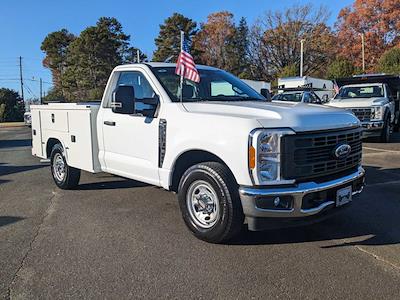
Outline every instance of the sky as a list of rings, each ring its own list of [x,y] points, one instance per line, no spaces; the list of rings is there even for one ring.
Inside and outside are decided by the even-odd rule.
[[[205,21],[210,13],[225,10],[232,12],[237,22],[242,16],[247,18],[249,26],[267,10],[281,10],[297,4],[312,3],[316,6],[323,5],[332,13],[328,25],[333,25],[341,8],[352,4],[352,0],[332,0],[297,1],[283,0],[277,1],[247,0],[243,1],[227,0],[203,0],[199,1],[187,0],[148,0],[144,1],[126,0],[111,1],[101,0],[40,0],[36,1],[26,0],[3,0],[0,6],[0,87],[6,87],[20,91],[18,78],[19,74],[18,57],[22,55],[23,74],[25,86],[24,90],[26,99],[39,96],[39,78],[43,79],[43,87],[46,92],[51,86],[51,73],[41,65],[45,54],[40,49],[41,43],[48,33],[65,28],[77,35],[87,27],[95,24],[100,16],[115,17],[121,22],[124,32],[131,36],[131,44],[141,49],[150,58],[155,47],[154,39],[158,34],[160,25],[164,20],[175,12],[181,13],[199,23]]]

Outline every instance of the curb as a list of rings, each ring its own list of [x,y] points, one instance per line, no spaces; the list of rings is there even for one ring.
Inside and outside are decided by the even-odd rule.
[[[17,122],[13,123],[0,123],[0,129],[8,128],[12,128],[25,127],[26,125],[22,122]]]

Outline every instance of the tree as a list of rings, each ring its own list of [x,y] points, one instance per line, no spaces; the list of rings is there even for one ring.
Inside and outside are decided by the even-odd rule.
[[[153,61],[165,61],[167,60],[175,62],[176,61],[180,51],[181,40],[180,37],[180,32],[184,30],[185,37],[190,43],[193,37],[197,32],[197,24],[193,20],[186,17],[178,13],[174,13],[172,16],[167,18],[164,22],[165,23],[160,25],[160,31],[158,37],[154,40],[157,48],[153,54]],[[191,52],[192,56],[196,57],[196,53]]]
[[[231,69],[237,75],[242,78],[250,76],[249,71],[249,30],[246,19],[243,16],[240,20],[235,32],[234,43],[229,46],[233,48],[230,52],[233,52],[235,57],[233,59],[234,64]]]
[[[340,11],[336,25],[338,54],[342,57],[349,59],[356,67],[362,67],[362,51],[361,34],[365,35],[365,59],[367,71],[375,71],[377,67],[377,63],[382,53],[387,50],[397,45],[400,46],[400,1],[396,0],[355,0],[352,6],[344,8]]]
[[[62,80],[66,93],[65,97],[69,100],[89,100],[101,98],[105,86],[112,69],[116,66],[125,62],[126,57],[129,56],[129,41],[130,37],[123,32],[121,24],[114,18],[101,17],[98,21],[95,26],[88,27],[69,45],[68,49],[67,64],[66,69],[62,76]]]
[[[400,74],[400,48],[395,47],[385,52],[382,56],[379,61],[379,71],[382,72],[392,74],[396,74],[396,75]]]
[[[125,63],[138,63],[137,55],[137,51],[139,51],[139,62],[144,62],[148,61],[146,54],[145,54],[139,49],[135,47],[130,47],[127,51],[124,60]]]
[[[100,99],[109,76],[113,68],[120,64],[136,62],[136,52],[137,48],[130,46],[130,36],[124,33],[121,25],[116,18],[101,17],[98,21],[95,26],[91,26],[82,31],[79,36],[75,37],[65,29],[51,33],[44,39],[41,49],[47,54],[44,63],[52,71],[54,87],[46,98],[46,100],[65,100],[70,101]],[[145,61],[146,57],[139,49],[141,61]]]
[[[23,116],[25,111],[24,103],[17,92],[13,90],[5,88],[0,88],[0,122],[21,121],[23,120]]]
[[[355,68],[353,64],[348,60],[343,58],[337,58],[337,59],[333,61],[329,64],[327,69],[326,76],[329,79],[335,79],[344,77],[348,77],[352,76],[355,72]]]
[[[298,68],[297,64],[286,65],[277,75],[277,78],[293,77],[298,75]]]
[[[233,14],[226,11],[210,14],[207,19],[207,22],[201,25],[201,29],[196,36],[194,40],[194,48],[200,52],[200,61],[204,64],[231,71],[238,66],[235,66],[234,40],[236,36],[236,30],[233,18]]]
[[[316,10],[310,3],[309,5],[294,6],[284,11],[266,12],[265,16],[257,21],[251,31],[250,38],[250,59],[253,66],[251,71],[254,78],[270,80],[283,72],[288,67],[299,69],[300,55],[300,40],[305,39],[304,66],[304,74],[311,75],[319,75],[323,72],[326,65],[334,55],[333,51],[334,47],[334,36],[330,28],[325,24],[329,14],[323,6]]]
[[[46,56],[43,62],[44,67],[49,68],[52,74],[53,82],[54,85],[57,89],[62,90],[61,76],[66,66],[66,62],[68,47],[75,38],[75,36],[66,29],[61,29],[60,31],[56,31],[49,34],[45,38],[41,45],[41,50],[45,52]]]

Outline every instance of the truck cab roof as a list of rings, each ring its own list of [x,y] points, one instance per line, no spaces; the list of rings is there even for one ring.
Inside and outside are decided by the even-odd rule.
[[[155,62],[145,62],[147,63],[142,63],[128,64],[120,65],[114,68],[114,71],[117,71],[129,69],[130,67],[143,66],[158,68],[164,68],[171,67],[176,68],[176,63]],[[214,67],[202,65],[196,65],[197,70],[198,69],[207,70],[221,70],[219,69]]]

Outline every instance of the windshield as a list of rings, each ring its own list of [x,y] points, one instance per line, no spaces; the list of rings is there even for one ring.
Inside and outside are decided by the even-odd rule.
[[[302,92],[298,92],[294,93],[283,93],[275,95],[272,99],[273,100],[287,101],[296,102],[301,102],[302,100]]]
[[[367,98],[384,97],[384,95],[383,86],[379,85],[374,85],[370,86],[345,86],[341,88],[339,92],[335,97],[335,99],[359,98]]]
[[[153,71],[163,85],[173,102],[180,102],[181,92],[182,94],[182,102],[209,101],[266,101],[266,99],[248,86],[244,82],[232,75],[222,70],[210,70],[198,69],[201,81],[197,83],[185,79],[183,84],[182,93],[180,87],[180,76],[175,74],[175,67],[152,67]]]

